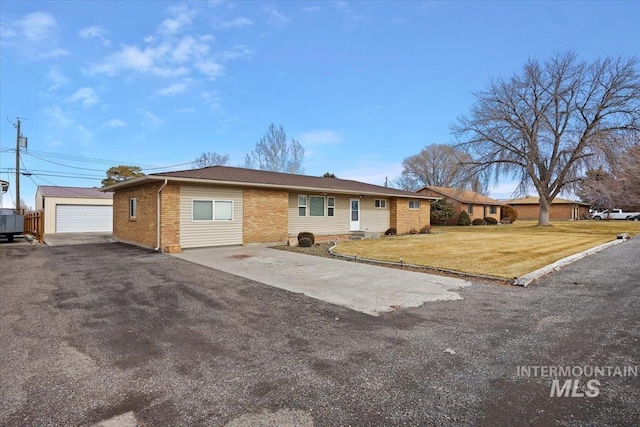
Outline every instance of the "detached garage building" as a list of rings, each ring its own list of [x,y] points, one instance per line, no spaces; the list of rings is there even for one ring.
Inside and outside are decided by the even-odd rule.
[[[45,186],[39,186],[36,195],[36,210],[44,209],[44,234],[59,233],[86,232],[95,232],[112,233],[113,215],[113,193],[104,193],[97,188]]]

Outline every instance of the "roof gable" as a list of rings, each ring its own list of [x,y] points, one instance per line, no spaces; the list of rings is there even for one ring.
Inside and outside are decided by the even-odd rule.
[[[530,196],[526,196],[521,198],[506,200],[505,199],[504,203],[512,205],[539,205],[539,197]],[[551,204],[578,204],[586,206],[590,204],[583,202],[560,198],[556,197]]]
[[[99,188],[93,187],[72,187],[50,186],[38,186],[38,192],[41,197],[54,197],[77,198],[90,198],[111,199],[114,194],[102,192]]]
[[[427,186],[418,191],[423,191],[427,189],[442,195],[443,196],[448,197],[463,203],[485,205],[493,205],[500,206],[506,203],[497,200],[469,190],[462,190],[449,187]]]

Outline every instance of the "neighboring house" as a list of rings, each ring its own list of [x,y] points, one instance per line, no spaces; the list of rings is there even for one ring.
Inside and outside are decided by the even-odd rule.
[[[430,201],[435,198],[404,191],[349,180],[288,174],[223,166],[216,166],[199,169],[154,174],[132,179],[107,187],[103,191],[114,191],[114,239],[174,253],[186,248],[270,242],[282,242],[304,230],[320,236],[342,236],[357,232],[382,233],[393,226],[401,234],[429,225]]]
[[[447,225],[456,225],[461,211],[466,211],[472,221],[477,218],[483,219],[487,217],[492,217],[499,221],[500,219],[500,208],[504,203],[472,191],[445,187],[431,186],[427,186],[418,191],[419,194],[441,198],[454,206],[455,212],[454,217],[446,221]]]
[[[589,204],[581,202],[564,199],[556,197],[550,205],[549,220],[577,220],[583,218],[588,217],[589,213]],[[518,211],[518,220],[539,220],[539,197],[527,196],[527,197],[503,201],[512,206]]]
[[[44,209],[44,233],[93,232],[111,233],[113,221],[113,194],[101,192],[98,188],[46,186],[38,186],[35,203],[37,210]]]

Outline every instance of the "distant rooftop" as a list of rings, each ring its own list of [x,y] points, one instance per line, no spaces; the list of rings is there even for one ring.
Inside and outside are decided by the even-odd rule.
[[[539,205],[539,198],[532,196],[526,196],[526,197],[514,199],[505,200],[502,202],[512,205]],[[584,205],[588,206],[590,204],[582,202],[570,200],[557,197],[552,201],[552,204],[577,204]]]
[[[38,189],[40,196],[45,197],[91,198],[109,199],[113,199],[113,193],[106,193],[95,187],[71,187],[49,186],[39,186]]]

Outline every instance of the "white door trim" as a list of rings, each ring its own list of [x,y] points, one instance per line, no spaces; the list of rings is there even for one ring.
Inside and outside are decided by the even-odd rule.
[[[351,198],[350,200],[349,209],[350,231],[360,231],[361,211],[361,200],[358,198]],[[354,204],[356,201],[357,210],[353,210]]]

